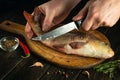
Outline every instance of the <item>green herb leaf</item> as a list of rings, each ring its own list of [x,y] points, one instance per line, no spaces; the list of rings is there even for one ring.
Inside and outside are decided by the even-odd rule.
[[[94,67],[94,68],[97,72],[101,72],[105,74],[108,74],[110,78],[113,78],[115,74],[117,71],[116,71],[118,67],[119,69],[120,64],[120,60],[113,60],[115,61],[111,61],[106,63],[100,64]]]

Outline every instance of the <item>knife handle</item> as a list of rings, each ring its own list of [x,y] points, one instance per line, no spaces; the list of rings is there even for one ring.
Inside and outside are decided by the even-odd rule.
[[[84,19],[79,19],[81,20],[75,21],[76,26],[77,24],[78,29],[80,29],[81,24],[82,26],[83,20]]]

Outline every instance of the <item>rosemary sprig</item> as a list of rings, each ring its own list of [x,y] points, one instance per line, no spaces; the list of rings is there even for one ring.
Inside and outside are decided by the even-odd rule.
[[[117,68],[120,68],[120,60],[113,60],[115,61],[110,61],[106,63],[100,64],[94,67],[94,68],[97,72],[101,72],[105,74],[108,74],[110,78],[113,78],[115,74],[117,71],[116,72]]]

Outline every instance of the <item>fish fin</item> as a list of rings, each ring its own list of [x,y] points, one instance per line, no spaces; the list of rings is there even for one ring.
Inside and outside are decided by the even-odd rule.
[[[41,13],[38,7],[34,9],[34,15],[39,15]]]
[[[25,19],[26,19],[28,23],[31,27],[34,26],[34,21],[31,19],[33,18],[31,14],[30,14],[26,11],[23,12]]]
[[[33,18],[35,23],[38,23],[39,27],[41,27],[42,30],[42,28],[43,22],[45,18],[45,16],[37,6],[34,10],[34,16],[33,14],[34,18]]]
[[[39,25],[34,22],[33,17],[32,15],[25,11],[23,13],[25,18],[30,26],[31,26],[32,29],[37,36],[41,34],[42,32],[39,26]]]

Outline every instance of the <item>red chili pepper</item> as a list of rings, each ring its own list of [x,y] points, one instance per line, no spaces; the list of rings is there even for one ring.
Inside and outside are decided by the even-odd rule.
[[[24,52],[26,56],[23,58],[28,58],[30,56],[30,52],[28,48],[20,39],[21,38],[18,38],[20,46],[21,46],[24,51]]]

